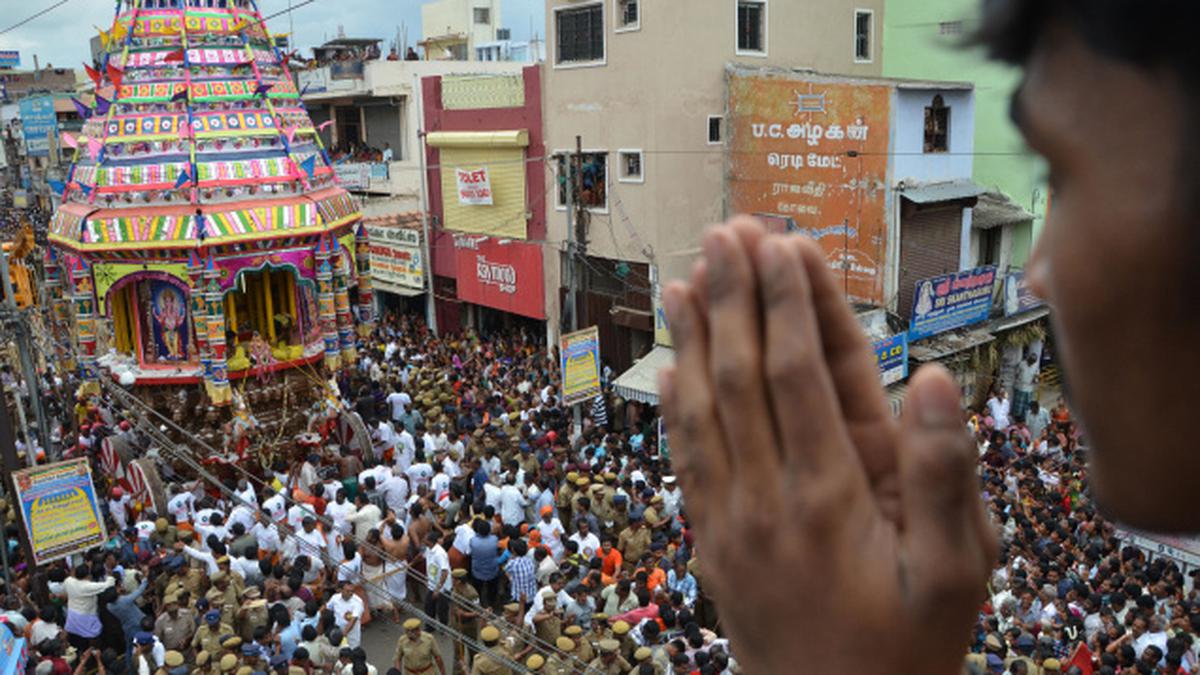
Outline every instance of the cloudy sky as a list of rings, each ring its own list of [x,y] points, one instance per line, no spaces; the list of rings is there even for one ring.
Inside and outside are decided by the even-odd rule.
[[[405,26],[410,44],[420,39],[420,0],[317,0],[291,12],[297,44],[306,54],[309,48],[337,35],[339,25],[343,27],[347,36],[382,38],[387,46]],[[97,32],[93,26],[106,27],[112,23],[113,0],[69,0],[66,4],[22,27],[0,36],[0,50],[20,50],[23,68],[32,68],[34,54],[38,55],[40,63],[79,68],[89,55],[88,39]],[[503,26],[511,28],[515,40],[528,39],[531,22],[538,37],[544,39],[544,0],[498,0],[502,8]],[[54,0],[0,0],[0,31],[51,4]],[[260,8],[265,16],[287,9],[289,0],[260,0]],[[289,32],[288,14],[268,21],[271,32]],[[303,0],[292,0],[293,5]]]

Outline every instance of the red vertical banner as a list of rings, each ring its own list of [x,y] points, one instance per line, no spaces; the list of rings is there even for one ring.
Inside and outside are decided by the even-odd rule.
[[[537,319],[545,319],[541,245],[476,235],[454,235],[457,290],[458,298],[463,301]]]

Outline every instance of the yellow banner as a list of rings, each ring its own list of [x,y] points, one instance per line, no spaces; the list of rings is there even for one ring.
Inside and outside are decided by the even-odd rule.
[[[601,392],[600,378],[601,374],[599,335],[597,327],[593,327],[565,335],[561,339],[561,368],[563,376],[562,395],[564,404],[569,405],[593,398]]]

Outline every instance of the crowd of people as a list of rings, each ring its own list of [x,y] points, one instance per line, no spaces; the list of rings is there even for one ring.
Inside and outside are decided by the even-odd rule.
[[[1113,522],[1100,515],[1089,496],[1085,440],[1062,397],[1049,409],[1036,399],[1011,402],[1001,389],[993,393],[979,412],[970,412],[967,424],[977,443],[984,501],[1001,534],[1002,548],[998,569],[990,576],[989,597],[981,611],[967,665],[971,673],[1110,675],[1118,674],[1169,675],[1200,672],[1200,602],[1195,581],[1200,568],[1122,544],[1124,537]]]
[[[696,571],[699,557],[688,529],[679,488],[658,445],[653,409],[609,394],[589,404],[579,427],[559,398],[557,360],[542,344],[521,334],[432,336],[417,319],[390,315],[380,322],[355,366],[336,376],[336,395],[372,429],[372,451],[356,454],[327,438],[262,475],[243,470],[214,485],[173,465],[163,507],[140,509],[93,464],[111,537],[102,548],[32,570],[18,563],[1,619],[31,643],[34,672],[184,673],[193,664],[204,672],[376,673],[471,672],[723,673],[738,670]],[[133,412],[105,393],[55,408],[69,427],[62,440],[73,454],[94,457],[103,437],[116,434],[134,448],[153,448]],[[363,626],[371,622],[400,623],[393,659],[369,658],[362,642]],[[445,661],[433,635],[446,634],[456,647]],[[328,430],[315,419],[303,438],[321,436]],[[162,462],[171,463],[171,453],[155,452]]]

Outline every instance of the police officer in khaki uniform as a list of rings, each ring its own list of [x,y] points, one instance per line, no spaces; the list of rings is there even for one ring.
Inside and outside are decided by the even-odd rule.
[[[637,673],[642,664],[650,663],[654,669],[655,675],[664,675],[664,672],[659,664],[653,662],[651,649],[643,646],[636,649],[633,654],[633,662],[631,672]]]
[[[233,633],[233,628],[229,625],[221,622],[221,611],[216,609],[211,609],[205,615],[205,621],[197,630],[192,641],[192,649],[206,651],[212,658],[221,653],[221,637]]]
[[[619,655],[620,643],[613,639],[600,640],[599,647],[600,655],[589,664],[589,669],[604,675],[625,675],[631,668],[629,663]]]
[[[619,652],[620,656],[627,661],[633,660],[633,653],[637,646],[630,636],[631,626],[626,622],[621,620],[615,622],[612,626],[612,635],[614,640],[618,641],[620,645]]]
[[[243,593],[245,600],[238,611],[237,616],[238,633],[246,644],[253,641],[255,629],[260,626],[267,626],[269,615],[266,600],[262,598],[260,590],[256,587],[252,586]]]
[[[649,529],[645,527],[643,520],[643,510],[639,507],[631,512],[629,519],[630,525],[619,534],[618,547],[624,558],[623,565],[627,572],[633,570],[649,548],[651,541],[651,534]]]
[[[241,605],[236,591],[229,582],[226,572],[217,571],[211,578],[213,585],[204,597],[209,600],[211,607],[219,609],[222,623],[232,626],[237,625],[237,608]]]
[[[232,654],[226,654],[219,660],[219,671],[222,673],[233,673],[237,668],[239,663],[237,657]]]
[[[576,642],[568,637],[564,636],[557,639],[555,645],[561,654],[555,653],[548,658],[544,667],[543,672],[549,675],[565,675],[575,672],[574,661],[571,657],[575,652],[576,648]]]
[[[476,654],[470,671],[470,675],[496,675],[509,673],[509,669],[487,651]],[[504,650],[499,647],[501,633],[495,626],[489,625],[483,628],[480,633],[480,639],[487,650],[503,654]]]
[[[456,603],[450,608],[450,626],[470,638],[476,638],[479,633],[479,618],[483,610],[479,607],[479,595],[475,588],[467,581],[468,570],[460,568],[452,571],[453,589],[456,594],[466,601],[466,607],[461,603]],[[457,641],[455,659],[463,665],[465,671],[471,657],[470,648],[465,642]]]
[[[547,672],[543,669],[546,664],[546,659],[539,654],[533,654],[526,660],[525,665],[529,672],[534,673],[542,673]]]
[[[557,594],[552,590],[545,590],[542,595],[543,603],[542,611],[533,615],[532,620],[538,640],[547,643],[553,643],[561,634],[562,619],[557,604]]]
[[[584,635],[581,627],[577,625],[567,626],[564,632],[566,636],[572,640],[574,644],[572,653],[581,661],[586,664],[595,658],[596,655],[593,643]]]
[[[571,509],[575,492],[575,482],[579,477],[577,472],[572,471],[567,473],[564,481],[562,481],[555,498],[555,505],[558,509],[561,522],[565,523],[569,523],[572,514]]]
[[[435,672],[439,675],[448,675],[437,647],[436,641],[432,635],[422,630],[422,622],[415,618],[410,618],[402,624],[406,633],[398,640],[393,660],[395,668],[403,675],[418,675]]]
[[[214,665],[211,661],[209,652],[201,650],[195,656],[195,675],[215,675]]]

